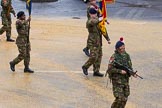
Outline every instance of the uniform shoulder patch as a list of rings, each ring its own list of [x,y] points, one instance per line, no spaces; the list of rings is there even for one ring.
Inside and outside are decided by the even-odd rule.
[[[112,64],[113,60],[114,62],[115,57],[112,55],[109,60],[109,64]]]

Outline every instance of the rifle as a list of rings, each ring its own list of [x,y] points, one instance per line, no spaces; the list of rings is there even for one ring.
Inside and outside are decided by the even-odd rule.
[[[114,67],[118,69],[124,70],[125,71],[130,75],[134,76],[135,75],[140,78],[143,79],[143,77],[141,77],[141,76],[137,74],[137,71],[133,71],[133,69],[128,68],[130,67],[124,66],[116,61],[115,60],[112,62]]]

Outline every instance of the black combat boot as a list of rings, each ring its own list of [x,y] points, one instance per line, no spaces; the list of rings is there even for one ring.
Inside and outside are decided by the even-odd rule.
[[[94,71],[93,76],[103,77],[105,75],[99,72],[95,72]]]
[[[10,68],[14,73],[15,69],[15,65],[12,61],[8,64],[10,64]]]
[[[86,55],[89,57],[90,56],[88,48],[87,47],[83,49],[83,51],[85,54]]]
[[[88,71],[86,67],[82,66],[83,73],[86,75],[88,75]]]
[[[6,41],[9,42],[14,42],[16,41],[10,38],[7,38]]]
[[[28,66],[25,66],[24,71],[24,73],[34,73],[33,69],[32,71]]]

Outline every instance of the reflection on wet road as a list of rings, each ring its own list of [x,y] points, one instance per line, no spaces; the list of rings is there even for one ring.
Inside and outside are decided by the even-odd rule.
[[[34,74],[23,73],[24,66],[22,62],[16,66],[16,72],[14,73],[9,70],[9,61],[16,57],[18,53],[16,45],[12,43],[7,43],[5,40],[5,33],[0,38],[0,62],[1,60],[0,69],[0,108],[109,108],[114,99],[111,84],[108,79],[108,88],[106,88],[107,78],[97,78],[92,76],[92,68],[90,68],[88,79],[82,73],[81,67],[88,58],[83,54],[82,50],[85,46],[87,37],[87,31],[85,27],[86,17],[86,5],[80,0],[59,0],[58,2],[48,3],[33,3],[33,17],[31,23],[31,31],[30,36],[32,49],[31,54],[31,68],[35,70]],[[151,20],[161,20],[161,0],[130,0],[126,2],[123,0],[118,0],[115,5],[108,5],[107,8],[109,12],[109,16],[111,18],[111,23],[108,27],[108,32],[110,36],[112,43],[111,45],[107,45],[107,41],[103,40],[103,58],[101,66],[101,72],[104,73],[107,68],[108,60],[111,55],[114,51],[114,45],[120,36],[124,36],[127,51],[130,53],[134,68],[138,70],[139,74],[145,78],[142,80],[133,78],[130,80],[131,92],[126,108],[162,108],[162,76],[161,72],[162,68],[162,56],[161,43],[162,39],[161,22],[145,21],[135,21],[114,19],[112,18]],[[25,10],[25,3],[17,0],[13,0],[14,7],[16,11]],[[15,39],[17,35],[15,25],[12,23],[12,30],[13,38]],[[77,19],[78,16],[82,19]],[[73,17],[76,19],[71,19]]]
[[[162,18],[162,1],[158,0],[131,0],[127,1],[123,0],[116,0],[116,3],[114,4],[107,5],[108,15],[108,17],[113,18],[131,19],[150,20],[161,20]],[[45,17],[86,17],[86,4],[81,0],[58,0],[58,2],[42,3],[33,3],[33,10],[32,12],[33,16],[40,17],[40,16]],[[17,0],[13,0],[13,4],[16,11],[23,10],[25,10],[25,3],[21,1]]]
[[[32,47],[30,67],[35,70],[35,74],[24,74],[23,72],[24,66],[22,62],[16,66],[16,72],[14,73],[9,70],[9,61],[13,59],[18,53],[16,45],[12,43],[6,43],[4,33],[1,38],[0,43],[0,58],[1,62],[0,67],[0,94],[1,92],[0,101],[0,107],[3,108],[70,108],[110,108],[111,104],[114,99],[111,84],[108,79],[108,89],[106,86],[107,78],[97,78],[92,76],[92,68],[90,68],[89,75],[89,79],[84,77],[81,68],[83,64],[88,58],[82,53],[82,48],[85,47],[87,36],[87,31],[85,27],[86,19],[79,19],[63,18],[57,19],[39,18],[32,18],[30,38]],[[103,40],[103,57],[101,67],[101,72],[104,73],[107,69],[108,59],[114,51],[114,45],[120,36],[124,36],[127,51],[130,53],[132,60],[134,69],[139,71],[137,73],[145,78],[142,80],[132,78],[130,81],[131,91],[126,108],[162,108],[161,100],[162,102],[162,77],[161,73],[162,65],[161,67],[162,58],[161,60],[162,53],[160,46],[162,45],[161,40],[162,40],[161,35],[162,34],[160,22],[142,21],[114,20],[112,19],[108,28],[112,41],[112,45],[107,45],[107,41]],[[13,24],[13,38],[17,37],[15,26]]]

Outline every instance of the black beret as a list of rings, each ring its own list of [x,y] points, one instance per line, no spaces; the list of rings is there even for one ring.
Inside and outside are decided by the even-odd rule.
[[[90,8],[89,11],[90,14],[96,14],[97,12],[95,8]]]
[[[25,14],[23,11],[19,11],[17,14],[17,19],[18,19]]]

